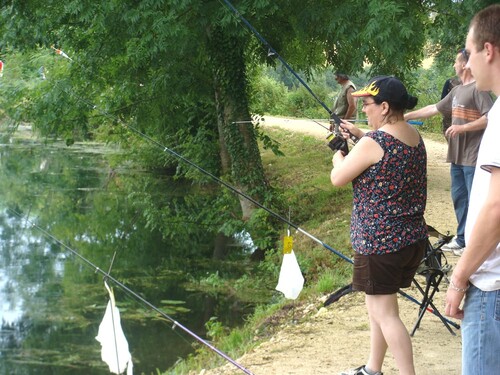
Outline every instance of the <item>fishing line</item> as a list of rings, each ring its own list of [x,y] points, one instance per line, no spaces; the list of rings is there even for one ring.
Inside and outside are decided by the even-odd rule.
[[[167,314],[145,299],[128,287],[116,279],[107,272],[103,270],[78,252],[38,225],[26,217],[25,222],[38,230],[63,248],[71,253],[92,269],[103,276],[105,280],[110,280],[121,289],[160,315],[172,324],[172,331],[177,327],[213,351],[248,375],[252,375],[254,374],[238,363],[223,352],[215,347],[192,331],[187,328]],[[6,208],[23,221],[24,219],[20,213],[10,208]]]
[[[211,178],[218,183],[235,193],[246,199],[258,207],[264,210],[284,223],[292,227],[297,231],[308,237],[325,248],[349,263],[354,264],[354,261],[339,251],[333,248],[316,237],[309,233],[281,215],[268,208],[247,194],[242,192],[232,185],[226,182],[180,154],[132,126],[124,122],[118,117],[107,112],[92,104],[92,108],[102,113],[103,116],[118,122],[123,126],[149,142],[157,146],[167,153],[182,161],[195,169]],[[429,307],[425,310],[445,320],[458,329],[459,327],[457,324],[441,316],[442,315]],[[415,304],[422,305],[418,300],[401,290],[397,292]],[[70,91],[68,95],[73,95]]]
[[[278,58],[283,65],[289,70],[291,74],[295,76],[298,80],[307,90],[314,98],[332,117],[336,122],[340,124],[340,118],[328,108],[328,107],[313,91],[307,84],[291,67],[278,53],[262,36],[241,14],[228,0],[222,0],[227,6],[234,14],[238,18],[246,25],[249,30],[253,32],[258,39],[268,48],[268,56],[272,56]]]

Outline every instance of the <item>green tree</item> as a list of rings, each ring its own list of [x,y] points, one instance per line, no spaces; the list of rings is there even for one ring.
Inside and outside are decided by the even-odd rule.
[[[430,54],[435,55],[439,64],[443,66],[449,66],[454,60],[458,49],[465,47],[465,39],[468,29],[470,21],[476,12],[490,5],[499,2],[496,0],[478,0],[470,1],[445,0],[441,1],[436,1],[429,4],[429,14],[432,22],[430,26],[426,31],[429,42],[428,46]]]
[[[205,183],[207,178],[154,147],[145,147],[143,141],[129,131],[131,127],[170,147],[217,176],[227,179],[240,190],[266,204],[270,204],[269,187],[266,182],[257,144],[259,133],[249,124],[234,124],[250,120],[249,104],[252,100],[251,71],[262,62],[275,66],[281,63],[267,54],[268,50],[222,1],[170,0],[113,0],[104,2],[92,0],[29,0],[21,1],[2,1],[0,17],[0,49],[7,68],[0,84],[3,92],[14,97],[6,103],[17,111],[7,110],[16,121],[29,121],[45,136],[63,136],[69,145],[81,138],[115,141],[130,149],[130,155],[137,154],[143,164]],[[371,73],[394,74],[404,78],[421,63],[427,32],[447,16],[448,6],[458,13],[463,7],[462,2],[443,0],[431,3],[426,1],[374,0],[363,2],[348,0],[297,1],[243,0],[234,3],[238,10],[294,68],[308,78],[315,68],[328,65],[351,74],[362,71],[368,63]],[[43,63],[47,78],[34,85],[24,85],[17,91],[8,57],[20,51],[29,63]],[[215,211],[230,222],[235,217],[249,219],[256,208],[242,198],[237,206],[225,197],[207,208],[205,212]],[[484,2],[475,2],[466,8],[470,12]],[[443,33],[435,41],[448,42]],[[70,59],[56,53],[60,48]],[[151,210],[163,208],[152,205]]]
[[[4,42],[14,47],[42,45],[64,50],[70,58],[66,60],[54,54],[47,68],[47,80],[22,96],[26,103],[24,119],[29,119],[42,134],[64,136],[70,145],[77,136],[91,138],[99,136],[107,140],[116,140],[126,147],[132,145],[132,151],[143,150],[135,136],[117,125],[124,124],[147,134],[152,134],[161,143],[175,148],[180,153],[217,176],[227,176],[241,191],[263,201],[265,191],[265,181],[255,133],[251,124],[235,126],[233,121],[250,119],[246,97],[246,68],[243,54],[249,36],[230,24],[230,32],[224,31],[224,18],[229,14],[218,2],[210,5],[192,1],[178,1],[106,2],[54,1],[47,7],[40,7],[39,1],[29,1],[22,4],[13,3],[2,11],[9,32],[4,35]],[[179,161],[157,151],[142,152],[143,161],[147,166],[168,169],[175,166]],[[200,179],[200,175],[181,164],[176,167],[179,176]],[[246,199],[241,199],[241,214],[244,220],[251,217],[253,208]],[[228,18],[225,23],[234,23],[234,19]]]

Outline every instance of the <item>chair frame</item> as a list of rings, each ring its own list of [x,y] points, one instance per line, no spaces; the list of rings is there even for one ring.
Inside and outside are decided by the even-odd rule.
[[[433,300],[435,293],[439,291],[440,284],[443,279],[447,280],[447,276],[451,268],[441,248],[452,239],[453,236],[449,234],[444,235],[432,227],[428,225],[428,230],[430,237],[436,237],[437,241],[432,244],[428,238],[427,245],[424,257],[418,270],[417,275],[425,276],[425,289],[414,277],[413,282],[416,287],[423,296],[420,306],[417,320],[409,336],[413,336],[419,327],[425,312],[432,308],[435,316],[438,316],[450,333],[455,336],[456,334],[451,327],[452,326],[459,330],[459,325],[444,318],[444,317],[434,305]]]

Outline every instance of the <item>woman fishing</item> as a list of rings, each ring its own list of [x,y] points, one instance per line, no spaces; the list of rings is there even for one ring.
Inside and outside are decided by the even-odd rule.
[[[343,134],[346,139],[349,132],[360,139],[347,155],[339,151],[334,154],[331,181],[334,186],[341,186],[353,182],[353,208],[351,222],[351,240],[354,252],[353,290],[363,291],[370,324],[370,351],[366,365],[341,373],[356,375],[381,375],[383,362],[387,349],[393,354],[400,374],[409,375],[415,374],[412,346],[409,334],[400,318],[397,297],[397,290],[410,286],[419,264],[423,259],[427,236],[424,214],[426,202],[426,149],[418,131],[405,121],[403,115],[405,110],[414,108],[418,99],[409,95],[404,85],[396,77],[380,76],[372,79],[366,87],[353,93],[353,96],[361,98],[371,131],[365,133],[347,121],[342,121]]]

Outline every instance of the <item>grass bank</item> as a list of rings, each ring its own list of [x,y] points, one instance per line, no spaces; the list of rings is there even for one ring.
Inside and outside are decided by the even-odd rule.
[[[269,150],[262,149],[262,158],[267,177],[270,183],[281,195],[288,206],[288,213],[279,213],[322,242],[350,257],[352,253],[349,238],[349,227],[352,199],[352,187],[336,188],[331,185],[329,177],[332,153],[324,141],[309,136],[275,128],[265,128],[264,132],[279,144],[284,156],[276,156]],[[351,264],[302,233],[296,232],[292,227],[293,248],[306,281],[303,290],[297,300],[287,300],[278,291],[268,303],[258,306],[252,316],[248,317],[245,325],[229,332],[216,321],[207,323],[208,334],[212,344],[232,358],[237,358],[271,336],[275,331],[280,329],[282,322],[302,319],[298,312],[305,305],[317,302],[318,297],[329,293],[349,282],[352,270]],[[225,364],[224,360],[215,353],[202,346],[198,346],[195,354],[180,362],[164,374],[197,374],[203,369],[212,368]],[[269,285],[276,285],[282,257],[282,244],[278,243],[274,252],[267,254],[266,259],[259,267],[260,271],[254,275],[246,275],[248,283],[255,276],[255,284],[262,284],[262,278],[266,278]],[[283,235],[288,230],[284,224]]]

